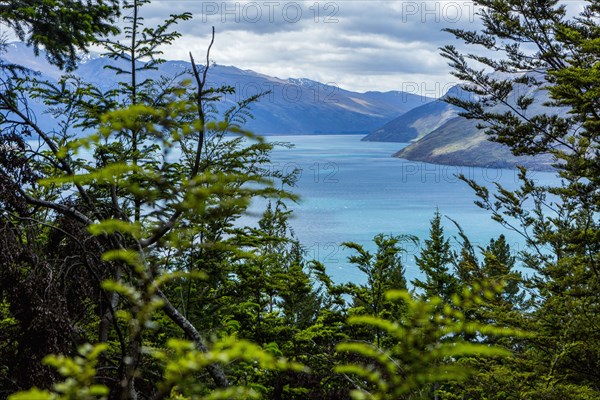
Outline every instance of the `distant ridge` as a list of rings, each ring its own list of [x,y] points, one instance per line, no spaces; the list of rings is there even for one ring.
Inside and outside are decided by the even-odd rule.
[[[547,171],[552,170],[552,157],[548,155],[533,156],[514,156],[508,147],[502,144],[490,141],[484,131],[476,128],[477,122],[460,117],[456,117],[446,122],[436,130],[394,154],[395,157],[411,160],[437,164],[491,168],[513,168],[517,165],[524,166],[532,170]]]
[[[410,110],[368,134],[363,140],[368,141],[397,142],[406,143],[417,140],[427,135],[435,130],[451,119],[457,117],[460,109],[444,101],[447,96],[466,98],[470,98],[471,94],[462,90],[458,85],[453,87],[441,98]]]
[[[255,119],[250,119],[245,127],[259,134],[365,134],[413,108],[431,102],[433,99],[409,93],[397,91],[360,93],[342,89],[333,84],[326,84],[307,79],[282,79],[231,66],[213,65],[207,79],[212,86],[229,85],[237,89],[237,94],[225,97],[217,107],[221,112],[230,107],[243,98],[262,92],[271,91],[250,108]],[[115,61],[91,52],[83,58],[74,74],[107,90],[115,86],[119,79],[127,79],[121,75],[118,79],[112,71],[104,68],[107,64],[115,65]],[[38,57],[34,56],[32,50],[21,42],[9,43],[7,54],[0,54],[1,58],[14,63],[23,65],[41,73],[43,77],[52,80],[57,80],[61,72],[47,63],[43,54]],[[156,78],[162,75],[171,77],[190,68],[190,63],[185,61],[168,61],[159,66],[159,70],[147,72],[146,77]]]
[[[515,157],[507,146],[490,141],[484,131],[477,128],[478,122],[459,116],[460,109],[445,102],[443,98],[411,110],[373,131],[362,140],[369,141],[383,141],[411,143],[393,156],[411,160],[439,164],[499,168],[511,168],[521,165],[533,170],[552,170],[552,157],[548,155]],[[508,97],[513,101],[522,95],[532,96],[534,100],[526,112],[530,115],[545,113],[565,115],[569,109],[564,108],[550,107],[545,105],[550,99],[547,91],[538,87],[529,87],[519,83]],[[464,98],[471,95],[456,86],[449,91],[446,96]],[[501,113],[508,110],[507,106],[497,105],[490,111]]]

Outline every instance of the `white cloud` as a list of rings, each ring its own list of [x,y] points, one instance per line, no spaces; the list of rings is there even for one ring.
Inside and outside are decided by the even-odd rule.
[[[174,46],[165,49],[166,58],[187,59],[190,50],[197,59],[203,60],[212,24],[216,27],[217,35],[211,58],[215,63],[235,66],[282,78],[299,77],[338,84],[342,88],[361,91],[374,90],[399,90],[417,87],[429,94],[443,94],[443,89],[453,80],[445,61],[439,54],[439,46],[453,41],[453,36],[441,31],[445,27],[474,27],[476,23],[472,1],[368,1],[364,0],[320,1],[188,1],[156,0],[144,9],[148,23],[169,13],[188,11],[194,13],[194,20],[183,22],[178,28],[184,35]]]
[[[142,8],[141,12],[146,26],[153,26],[172,14],[191,12],[195,18],[181,23],[175,28],[184,35],[171,46],[164,48],[165,58],[189,60],[190,50],[198,62],[203,62],[210,38],[211,26],[216,26],[216,39],[210,59],[219,64],[231,65],[282,78],[307,78],[328,83],[334,83],[349,90],[400,90],[418,87],[421,94],[442,95],[449,84],[456,83],[445,60],[439,54],[439,47],[448,44],[461,45],[450,33],[442,32],[444,28],[478,29],[480,25],[473,0],[310,0],[306,1],[268,0],[207,1],[203,0],[154,0]],[[565,2],[570,16],[581,11],[582,1]]]

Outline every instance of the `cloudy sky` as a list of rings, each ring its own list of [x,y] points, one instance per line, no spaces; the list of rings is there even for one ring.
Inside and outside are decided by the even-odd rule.
[[[445,59],[439,56],[439,47],[449,43],[459,45],[449,33],[442,32],[442,28],[475,28],[479,26],[473,1],[461,0],[454,1],[348,0],[326,1],[239,1],[153,0],[151,4],[144,6],[143,11],[148,26],[171,13],[191,12],[195,18],[180,24],[178,30],[184,35],[174,45],[164,50],[167,59],[187,59],[190,50],[197,59],[202,59],[209,41],[210,26],[215,26],[216,38],[211,57],[216,64],[231,65],[282,78],[308,78],[327,83],[333,83],[343,88],[357,91],[378,90],[401,90],[439,97],[457,81],[449,74]]]
[[[447,44],[462,45],[451,34],[441,31],[445,28],[477,29],[480,25],[476,7],[471,0],[343,0],[327,1],[313,0],[303,1],[267,0],[247,1],[153,0],[143,11],[149,24],[172,13],[192,12],[194,18],[181,24],[178,28],[184,36],[164,52],[169,59],[188,59],[189,50],[201,60],[208,44],[211,26],[215,27],[217,33],[211,59],[218,64],[231,65],[282,78],[307,78],[357,91],[380,90],[400,90],[438,97],[457,82],[450,74],[446,60],[439,55],[439,47]],[[565,1],[570,14],[582,10],[582,1]]]
[[[197,61],[204,60],[212,25],[216,30],[216,38],[210,60],[218,64],[234,66],[281,78],[307,78],[357,91],[382,90],[399,90],[438,98],[458,81],[450,75],[446,60],[439,55],[439,47],[450,43],[467,51],[450,33],[442,32],[444,28],[480,29],[478,9],[471,0],[310,0],[306,1],[270,0],[205,1],[199,0],[152,0],[150,4],[143,5],[141,13],[147,26],[153,26],[174,13],[192,12],[193,20],[181,22],[177,29],[183,36],[172,45],[164,48],[165,58],[188,60],[190,50]],[[575,0],[565,0],[570,15],[581,11],[582,2]]]

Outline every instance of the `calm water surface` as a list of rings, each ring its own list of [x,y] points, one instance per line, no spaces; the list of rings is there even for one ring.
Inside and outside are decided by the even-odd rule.
[[[455,176],[461,173],[491,187],[495,181],[509,188],[517,186],[516,172],[512,170],[446,166],[413,162],[390,157],[405,144],[394,143],[360,142],[360,135],[326,135],[322,136],[268,136],[268,141],[288,141],[296,146],[291,149],[278,148],[273,154],[272,168],[283,170],[301,169],[302,173],[295,191],[302,199],[289,207],[295,211],[291,223],[296,235],[307,249],[310,256],[323,262],[336,281],[364,281],[364,275],[346,261],[349,252],[339,244],[346,241],[357,242],[372,250],[372,237],[378,233],[417,235],[422,240],[428,236],[429,222],[437,207],[441,214],[459,222],[473,243],[483,245],[504,232],[514,249],[522,248],[522,241],[518,234],[509,231],[490,219],[490,214],[474,205],[475,196],[470,188]],[[404,258],[408,280],[419,275],[413,257],[418,253],[418,247],[409,244]],[[537,172],[532,175],[539,183],[550,183],[556,179],[553,174]],[[449,237],[456,236],[457,230],[449,218],[444,218],[444,227]]]
[[[490,219],[490,214],[474,205],[475,196],[470,188],[455,176],[461,173],[491,188],[496,181],[508,188],[517,187],[516,171],[510,170],[447,166],[421,163],[390,157],[394,153],[406,145],[397,143],[361,142],[362,135],[300,135],[296,136],[268,136],[266,140],[293,143],[293,148],[278,148],[273,152],[271,168],[284,171],[301,170],[300,180],[293,191],[300,196],[299,202],[290,204],[289,208],[294,211],[291,223],[296,236],[307,250],[307,257],[322,261],[337,282],[364,282],[366,277],[346,260],[351,253],[340,244],[349,241],[356,242],[371,250],[376,250],[371,239],[378,233],[398,235],[409,234],[419,237],[422,244],[428,233],[430,221],[437,207],[443,216],[450,217],[442,219],[445,230],[455,246],[457,230],[449,218],[458,222],[474,244],[484,246],[503,232],[514,250],[523,249],[523,239],[517,234],[507,230]],[[419,275],[414,258],[421,246],[407,243],[403,257],[407,278],[411,280]],[[541,184],[555,183],[556,179],[552,173],[533,172],[531,176]],[[264,203],[252,206],[254,216],[243,217],[241,223],[256,223],[256,215],[264,209]]]

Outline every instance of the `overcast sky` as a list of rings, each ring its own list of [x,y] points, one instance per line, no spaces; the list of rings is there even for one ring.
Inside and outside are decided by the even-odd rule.
[[[234,66],[281,78],[307,78],[356,91],[381,90],[399,90],[435,97],[443,95],[446,90],[458,82],[450,75],[446,60],[439,55],[439,47],[450,43],[460,48],[461,44],[451,34],[441,31],[445,28],[476,29],[480,27],[477,9],[471,0],[345,0],[325,1],[249,0],[225,1],[176,0],[152,0],[151,4],[144,5],[141,12],[147,26],[152,26],[174,13],[192,12],[194,19],[180,23],[177,29],[183,36],[173,45],[165,48],[165,58],[189,60],[188,52],[192,52],[197,61],[204,60],[212,25],[216,30],[216,38],[210,60],[218,64]],[[565,1],[572,14],[582,9],[582,1]]]
[[[153,0],[151,4],[144,6],[142,12],[148,26],[171,13],[191,12],[195,18],[180,24],[178,29],[183,35],[174,45],[164,50],[167,59],[188,59],[188,52],[192,51],[196,59],[203,59],[212,25],[216,30],[216,39],[210,59],[218,64],[231,65],[282,78],[308,78],[326,83],[334,83],[343,88],[357,91],[380,90],[401,90],[439,97],[456,81],[448,72],[446,60],[439,56],[439,47],[449,43],[459,44],[450,33],[441,32],[443,28],[475,28],[479,25],[473,2],[465,0],[449,1],[384,1],[348,0],[326,1],[237,1]]]

